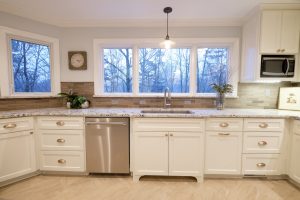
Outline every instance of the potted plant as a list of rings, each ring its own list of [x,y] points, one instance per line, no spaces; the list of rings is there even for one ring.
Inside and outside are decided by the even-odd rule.
[[[216,102],[216,106],[218,110],[220,110],[224,109],[224,106],[225,94],[230,93],[234,92],[233,91],[233,87],[232,85],[227,83],[222,84],[218,84],[214,83],[210,85],[212,86],[212,87],[217,93]]]
[[[88,99],[87,101],[87,98],[83,96],[80,96],[72,92],[74,91],[71,90],[67,93],[59,93],[58,95],[62,96],[62,97],[66,98],[67,104],[67,108],[72,108],[76,109],[83,108],[88,108],[90,103]]]

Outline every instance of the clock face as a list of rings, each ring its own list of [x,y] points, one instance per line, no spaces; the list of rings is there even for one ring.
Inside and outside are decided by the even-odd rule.
[[[79,53],[74,53],[76,54],[73,54],[70,61],[72,66],[76,68],[80,68],[84,63],[84,59],[83,55]]]

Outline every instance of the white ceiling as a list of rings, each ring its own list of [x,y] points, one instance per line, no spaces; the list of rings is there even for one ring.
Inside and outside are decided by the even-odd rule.
[[[170,25],[186,26],[209,25],[238,25],[241,21],[253,8],[261,3],[300,3],[300,0],[0,0],[0,11],[9,13],[31,19],[46,23],[64,27],[99,26],[161,26],[165,25],[166,16],[163,12],[163,7],[170,6],[174,9],[170,16]]]

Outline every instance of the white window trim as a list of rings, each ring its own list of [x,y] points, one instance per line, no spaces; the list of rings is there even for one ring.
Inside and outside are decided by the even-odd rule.
[[[23,97],[27,98],[31,97],[35,98],[36,97],[48,97],[57,96],[61,89],[60,82],[60,66],[59,43],[59,39],[28,32],[10,28],[0,26],[0,85],[0,92],[1,90],[0,97],[3,98],[9,98],[14,97],[18,98]],[[34,92],[24,93],[14,93],[13,82],[11,60],[11,55],[9,55],[10,50],[9,41],[12,37],[18,39],[49,45],[51,51],[50,53],[51,57],[50,62],[51,60],[51,92],[47,93]]]
[[[157,38],[143,38],[139,39],[94,39],[93,43],[94,53],[94,97],[162,97],[163,93],[139,93],[138,60],[137,56],[138,54],[138,48],[160,48],[159,44],[164,40]],[[231,76],[229,83],[233,85],[234,89],[233,93],[225,95],[226,97],[233,98],[237,98],[237,90],[239,78],[239,59],[240,55],[239,44],[239,38],[234,37],[230,38],[172,38],[172,40],[176,42],[174,48],[191,48],[190,83],[190,93],[172,93],[172,96],[177,97],[201,97],[208,98],[215,97],[217,94],[207,93],[197,93],[196,73],[197,63],[197,48],[206,47],[226,47],[230,49],[230,56],[229,63]],[[106,93],[103,91],[104,82],[102,56],[102,48],[132,48],[133,52],[132,93]]]

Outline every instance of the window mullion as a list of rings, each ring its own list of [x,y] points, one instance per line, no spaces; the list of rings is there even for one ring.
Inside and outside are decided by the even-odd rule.
[[[139,61],[138,52],[138,48],[139,47],[135,46],[133,48],[133,69],[132,74],[133,72],[132,79],[132,88],[133,86],[132,91],[134,96],[137,96],[139,93]]]
[[[190,90],[189,94],[192,96],[195,96],[196,94],[197,86],[196,88],[197,84],[197,77],[196,79],[197,75],[197,49],[194,45],[191,49],[191,55],[190,72]]]

